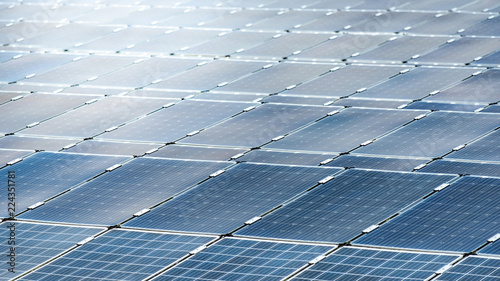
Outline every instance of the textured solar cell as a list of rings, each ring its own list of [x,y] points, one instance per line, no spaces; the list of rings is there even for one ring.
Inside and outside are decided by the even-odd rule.
[[[341,243],[351,240],[358,235],[365,229],[373,225],[378,224],[396,214],[397,212],[428,194],[436,187],[454,178],[453,176],[443,176],[439,175],[355,170],[349,170],[330,181],[309,192],[251,225],[236,232],[236,235],[310,241],[319,241]]]
[[[147,158],[138,158],[118,168],[56,198],[39,207],[24,214],[22,218],[36,220],[90,224],[113,225],[132,217],[135,213],[153,206],[181,191],[207,178],[211,174],[230,165],[230,162],[209,162]],[[91,200],[81,200],[86,197],[95,199]]]
[[[172,230],[211,233],[228,233],[240,227],[247,221],[276,207],[300,193],[315,185],[318,181],[339,171],[339,169],[331,168],[286,166],[242,163],[222,174],[201,184],[193,189],[161,205],[147,213],[126,223],[126,226],[141,228]]]
[[[118,155],[141,156],[145,154],[146,152],[161,146],[161,144],[148,144],[128,142],[116,142],[100,141],[86,140],[88,141],[81,142],[76,145],[64,150],[65,152],[78,153],[95,154]]]
[[[382,170],[397,171],[412,171],[415,167],[428,162],[432,159],[398,158],[365,156],[359,155],[353,154],[355,155],[342,155],[332,161],[327,163],[326,166],[341,167],[348,167],[361,168]]]
[[[325,159],[335,156],[331,154],[316,154],[310,153],[294,152],[276,151],[260,149],[258,150],[253,150],[246,154],[241,157],[237,158],[237,161],[251,162],[264,163],[274,164],[293,165],[304,165],[317,166]]]
[[[458,160],[436,160],[431,163],[425,167],[419,170],[420,172],[437,173],[460,174],[469,174],[481,176],[485,176],[500,177],[500,163],[469,162],[462,161]]]
[[[91,137],[113,127],[161,108],[166,102],[161,99],[135,98],[133,97],[107,97],[51,119],[36,126],[23,131],[23,134],[59,136],[66,137]]]
[[[450,281],[482,280],[487,281],[491,281],[500,279],[500,259],[488,258],[481,257],[469,256],[455,265],[450,269],[446,271],[435,280]]]
[[[5,280],[9,280],[22,274],[61,254],[73,247],[78,243],[104,230],[99,228],[77,227],[64,226],[60,225],[39,224],[20,222],[15,222],[15,265],[15,273],[7,271],[7,264],[5,270],[0,271],[0,279]],[[8,226],[12,226],[12,222],[3,222],[0,226],[2,237],[9,237],[11,231]],[[3,243],[0,247],[2,253],[10,254],[8,243]]]
[[[383,250],[366,249],[355,247],[345,247],[336,251],[320,262],[307,269],[291,280],[297,281],[320,280],[388,280],[426,280],[434,275],[435,272],[458,258],[458,256],[438,254],[434,254],[410,252],[403,252]]]
[[[494,114],[482,114],[450,112],[436,112],[409,124],[379,139],[365,147],[356,150],[356,153],[374,154],[383,155],[394,155],[424,157],[437,157],[446,154],[456,147],[464,144],[498,127],[498,117]]]
[[[64,153],[39,152],[6,169],[2,169],[1,174],[7,179],[8,170],[15,171],[17,181],[15,182],[16,190],[15,194],[18,199],[15,203],[15,213],[19,213],[34,204],[48,199],[68,189],[105,171],[105,169],[128,158],[126,157],[87,155]],[[2,217],[8,217],[7,211],[7,193],[3,193],[2,196],[5,207],[0,213]]]
[[[216,147],[199,146],[177,145],[169,145],[151,154],[152,157],[170,158],[177,159],[183,159],[202,160],[223,161],[230,160],[231,157],[246,151],[245,149],[226,148]]]
[[[102,135],[98,139],[112,139],[129,140],[150,141],[166,143],[174,141],[187,135],[194,131],[203,129],[208,126],[232,116],[253,105],[252,103],[220,102],[187,100],[161,110],[111,132]]]
[[[325,116],[329,112],[339,108],[335,107],[328,107],[306,106],[292,105],[270,104],[265,104],[254,109],[227,120],[186,139],[182,140],[182,143],[222,145],[252,147],[256,147],[272,140],[272,139],[296,129],[308,123]]]
[[[210,237],[164,234],[149,232],[142,232],[119,230],[112,230],[68,253],[22,278],[21,280],[57,280],[64,279],[87,280],[142,280],[185,256],[192,251],[214,239]]]
[[[500,145],[498,142],[500,135],[500,131],[495,131],[469,144],[464,148],[460,150],[453,152],[445,158],[456,159],[476,160],[491,161],[500,161]]]
[[[285,138],[269,144],[264,147],[268,148],[333,152],[346,152],[366,142],[374,139],[381,135],[397,128],[413,120],[413,118],[425,112],[426,111],[409,111],[378,109],[368,109],[348,108],[338,113],[318,121],[304,128],[285,137]]]
[[[331,249],[329,246],[323,246],[299,244],[270,242],[229,238],[225,238],[180,264],[168,270],[152,280],[158,281],[163,280],[281,280],[287,276],[306,264],[311,260]]]
[[[498,233],[498,225],[500,221],[500,215],[497,210],[500,193],[497,192],[500,180],[493,178],[467,177],[461,179],[438,193],[431,196],[402,214],[396,217],[372,232],[356,240],[356,244],[419,249],[469,252],[486,243],[487,239]]]

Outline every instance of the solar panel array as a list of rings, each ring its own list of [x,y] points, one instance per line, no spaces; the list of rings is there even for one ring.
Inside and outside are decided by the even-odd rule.
[[[397,1],[343,0],[141,0],[127,1],[105,0],[0,0],[0,173],[2,180],[1,204],[1,280],[454,280],[500,280],[500,145],[499,138],[500,118],[500,2],[493,0],[401,0]]]

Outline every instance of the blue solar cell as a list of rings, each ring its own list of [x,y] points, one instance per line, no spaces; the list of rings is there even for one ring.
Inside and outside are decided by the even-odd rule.
[[[435,173],[462,174],[466,174],[482,176],[487,176],[500,177],[500,163],[468,162],[456,160],[436,160],[431,163],[418,171],[422,172]]]
[[[172,142],[194,131],[203,129],[208,126],[213,124],[240,112],[244,109],[254,105],[250,103],[224,102],[186,100],[167,108],[163,109],[111,132],[99,136],[98,139],[136,140],[141,141],[148,141],[165,143]]]
[[[476,280],[489,281],[500,280],[500,259],[488,258],[481,257],[469,256],[455,265],[450,269],[446,271],[435,280],[450,281],[463,281]]]
[[[22,274],[61,254],[74,246],[78,243],[104,230],[100,228],[74,227],[58,225],[40,224],[36,224],[16,221],[16,222],[11,221],[0,224],[0,235],[6,239],[6,242],[0,245],[0,250],[6,255],[10,254],[10,246],[15,247],[15,273],[9,272],[10,265],[5,265],[3,270],[0,273],[0,279],[5,280],[9,280]],[[13,230],[15,239],[9,241],[15,241],[15,246],[7,244],[7,239],[11,234],[11,229]],[[10,259],[8,256],[3,260],[7,261]]]
[[[426,280],[434,275],[435,272],[458,258],[458,256],[449,255],[408,252],[368,249],[353,247],[343,247],[313,266],[308,268],[291,280],[297,281],[322,280],[326,281],[333,280],[382,280],[386,281],[393,280]]]
[[[21,215],[22,218],[47,221],[113,225],[132,217],[135,213],[153,206],[181,191],[207,178],[211,174],[230,165],[230,162],[215,162],[193,161],[173,160],[149,158],[137,158],[119,168],[94,179],[78,188],[64,194],[31,211]],[[91,200],[82,200],[82,198],[94,198]]]
[[[500,144],[498,140],[500,136],[500,131],[495,131],[467,145],[466,147],[452,153],[445,158],[454,159],[479,160],[487,161],[500,161]]]
[[[500,243],[498,239],[497,241],[493,243],[488,245],[484,248],[479,251],[480,254],[487,254],[496,255],[500,255]]]
[[[410,121],[415,117],[426,111],[407,111],[397,110],[375,109],[348,108],[334,115],[318,121],[309,126],[291,134],[285,138],[264,146],[268,148],[302,150],[332,152],[346,152],[354,148],[367,141],[371,141],[381,135],[399,127]]]
[[[302,106],[294,105],[265,104],[250,111],[239,115],[192,136],[181,141],[182,143],[201,144],[224,145],[254,147],[258,146],[270,141],[274,138],[287,133],[324,116],[339,107]]]
[[[461,179],[438,193],[431,196],[402,214],[396,217],[367,235],[355,240],[356,244],[418,249],[469,252],[484,244],[487,240],[498,232],[497,226],[500,222],[500,214],[496,211],[500,197],[498,190],[500,179],[490,178],[467,177]]]
[[[471,65],[480,66],[487,66],[500,67],[500,51],[498,51],[496,52],[486,56],[485,57],[471,63]]]
[[[422,157],[438,157],[450,152],[453,148],[466,143],[494,129],[498,126],[498,117],[494,114],[482,114],[450,112],[435,112],[421,119],[411,123],[389,134],[365,147],[356,150],[356,153],[409,156]]]
[[[23,211],[30,205],[46,200],[68,189],[105,171],[105,169],[128,158],[128,157],[90,155],[63,153],[39,152],[15,164],[7,169],[2,169],[1,173],[4,178],[7,178],[8,171],[15,171],[15,175],[16,201],[16,213]],[[7,208],[7,193],[3,193],[1,197],[5,206],[0,213],[2,217],[8,217]]]
[[[258,150],[253,150],[241,157],[237,158],[237,161],[253,162],[264,163],[281,164],[294,165],[306,165],[317,166],[325,159],[335,156],[331,154],[317,154],[297,152],[274,151],[268,150],[264,150],[260,149]]]
[[[153,280],[157,281],[164,280],[253,280],[281,280],[289,275],[315,258],[331,249],[329,246],[322,246],[272,242],[237,239],[233,238],[225,238],[180,264],[168,270]]]
[[[130,221],[125,224],[132,227],[214,233],[227,233],[241,226],[247,221],[268,211],[288,200],[299,193],[313,186],[320,180],[339,171],[339,169],[331,168],[286,166],[243,163],[212,179],[201,184],[195,188],[153,209],[152,211]]]
[[[454,178],[451,176],[442,176],[438,175],[356,170],[349,170],[330,181],[268,215],[248,227],[236,232],[237,235],[311,241],[320,241],[340,243],[349,241],[361,233],[364,229],[381,222],[395,214],[402,209],[430,193],[434,188]]]
[[[221,161],[229,160],[233,156],[246,151],[245,149],[224,148],[216,147],[197,146],[177,145],[169,145],[151,154],[152,157],[170,158],[179,159],[208,160]]]
[[[497,16],[493,18],[488,18],[488,19],[482,22],[468,28],[466,28],[464,32],[461,32],[461,34],[471,36],[469,35],[482,36],[499,36],[500,34],[499,29],[498,31],[498,26],[500,23],[500,17],[498,16]]]
[[[354,154],[355,155],[343,155],[326,164],[326,166],[341,167],[347,167],[362,168],[382,170],[403,171],[412,171],[416,167],[422,164],[429,162],[432,158],[423,159],[407,158],[379,157],[358,155]]]
[[[22,278],[22,280],[59,280],[63,279],[86,280],[142,280],[185,256],[190,252],[214,239],[210,237],[164,234],[149,232],[143,232],[119,230],[112,230],[77,248]]]
[[[489,112],[496,113],[500,113],[500,105],[492,105],[488,107],[483,110],[482,112]]]

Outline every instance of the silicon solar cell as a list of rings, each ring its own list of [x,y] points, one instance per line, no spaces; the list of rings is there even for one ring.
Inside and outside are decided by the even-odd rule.
[[[105,230],[101,228],[78,227],[44,224],[38,224],[23,222],[15,222],[16,243],[15,258],[15,274],[4,269],[0,274],[1,280],[10,280],[42,264],[72,248],[79,242]],[[2,237],[9,237],[11,231],[9,228],[13,222],[3,222],[0,226]],[[3,253],[9,253],[9,245],[6,243],[0,247]]]
[[[8,170],[15,171],[16,179],[16,196],[23,199],[16,201],[16,213],[23,211],[30,206],[34,204],[48,199],[68,189],[105,171],[105,169],[128,158],[126,157],[87,155],[63,153],[39,152],[11,166]],[[6,192],[3,196],[5,208],[0,213],[3,218],[8,217],[7,210]],[[6,179],[8,173],[7,169],[2,169],[1,172]]]
[[[405,68],[397,67],[361,66],[356,66],[347,66],[325,74],[315,79],[302,84],[284,92],[284,94],[291,95],[307,95],[318,96],[341,97],[353,94],[357,91],[361,91],[375,84],[383,82],[392,76],[396,75]]]
[[[281,280],[298,269],[309,261],[332,248],[328,246],[323,246],[274,242],[247,240],[231,238],[225,238],[196,255],[163,273],[153,280],[157,281],[164,280]]]
[[[490,17],[486,20],[482,22],[470,27],[465,29],[465,30],[462,34],[470,36],[470,35],[483,36],[499,36],[500,34],[498,30],[498,26],[500,23],[500,16],[495,16],[497,17]]]
[[[490,69],[478,75],[469,78],[459,84],[442,91],[434,96],[427,98],[427,100],[447,101],[466,102],[475,102],[492,103],[500,100],[500,95],[496,90],[500,84],[499,77],[500,79],[500,70]]]
[[[186,100],[167,108],[161,110],[136,121],[119,128],[117,130],[106,133],[98,137],[100,139],[108,139],[131,140],[147,141],[167,143],[175,141],[195,131],[203,129],[243,111],[246,108],[254,104],[250,103],[222,102],[202,101]],[[185,113],[190,111],[190,115]]]
[[[435,64],[461,65],[472,62],[476,58],[487,55],[500,49],[500,38],[481,38],[463,37],[443,46],[436,50],[420,57],[410,61],[411,63],[422,64]]]
[[[325,116],[329,112],[339,108],[335,107],[301,106],[295,105],[265,104],[254,109],[229,119],[181,141],[183,143],[198,144],[239,146],[248,147],[255,147],[270,141],[274,138],[280,136]]]
[[[298,150],[320,151],[329,152],[346,152],[358,146],[367,141],[371,141],[381,135],[397,128],[412,120],[415,117],[426,112],[422,111],[410,111],[375,109],[368,109],[348,108],[338,113],[318,121],[280,140],[266,145],[267,148]]]
[[[439,276],[436,280],[449,281],[481,280],[496,280],[500,278],[500,259],[480,257],[473,256],[469,256],[452,267]]]
[[[407,31],[407,33],[418,34],[438,34],[442,35],[455,34],[461,30],[487,19],[488,15],[482,14],[451,13],[447,13],[445,14],[439,14],[435,15],[435,19],[425,23],[417,26]]]
[[[500,51],[499,51],[497,52],[496,52],[486,56],[485,57],[471,63],[471,65],[484,66],[500,67]]]
[[[65,152],[78,153],[94,154],[117,155],[143,156],[146,152],[159,147],[162,144],[149,144],[126,142],[117,142],[99,141],[88,140],[78,143],[77,145],[63,151]]]
[[[25,276],[20,280],[42,280],[68,278],[72,279],[117,280],[141,280],[184,257],[191,251],[211,241],[213,237],[164,234],[149,232],[142,232],[119,230],[112,230],[62,256],[48,264]]]
[[[251,219],[273,209],[298,194],[313,186],[320,180],[339,171],[339,169],[331,168],[287,166],[241,163],[218,176],[209,180],[173,199],[153,209],[149,212],[124,224],[131,227],[142,228],[224,234],[233,231]]]
[[[44,151],[58,151],[67,145],[77,142],[80,139],[60,139],[54,138],[34,137],[30,137],[19,135],[8,135],[0,139],[0,148],[9,149],[46,150]]]
[[[464,148],[454,152],[447,156],[446,158],[457,159],[475,160],[490,161],[500,161],[500,145],[497,141],[500,135],[500,131],[495,131],[475,141],[470,143]]]
[[[430,13],[421,12],[417,13],[405,12],[398,12],[390,11],[392,12],[378,14],[359,24],[355,25],[348,29],[349,31],[362,32],[396,32],[401,31],[409,27],[429,21],[433,18],[434,14]]]
[[[295,60],[320,61],[340,61],[348,58],[352,56],[375,48],[392,38],[394,36],[388,35],[357,35],[348,34],[344,35],[333,35],[330,40],[313,47],[291,57],[290,59]]]
[[[385,82],[375,86],[355,95],[356,97],[377,98],[417,99],[423,98],[433,92],[442,89],[447,86],[457,83],[478,71],[477,69],[445,68],[435,68],[419,67],[402,74],[394,77]]]
[[[33,126],[35,122],[40,122],[48,118],[55,116],[73,108],[84,105],[91,97],[87,96],[69,96],[45,94],[33,94],[20,99],[0,106],[0,118],[1,122],[0,128],[0,132],[5,133],[11,133],[29,126]],[[27,112],[22,109],[29,107],[30,111]]]
[[[252,24],[273,16],[275,15],[275,11],[269,10],[234,10],[229,13],[211,21],[206,22],[202,27],[211,28],[220,28],[237,29],[252,25]]]
[[[498,105],[492,105],[488,107],[483,110],[482,112],[489,112],[496,113],[500,113],[500,106]]]
[[[304,10],[300,11],[295,11],[292,10],[288,11],[281,11],[277,12],[274,16],[255,23],[245,29],[254,30],[266,30],[275,31],[292,30],[292,29],[314,21],[324,16],[325,16],[325,12],[317,11],[308,11]]]
[[[494,114],[482,114],[451,112],[435,112],[426,117],[411,123],[379,139],[367,146],[356,150],[356,153],[387,155],[416,156],[419,157],[438,157],[450,152],[453,148],[466,143],[498,127],[498,117]]]
[[[480,176],[485,176],[500,177],[500,163],[468,162],[456,160],[436,160],[419,170],[420,172],[437,173],[460,174],[470,174]]]
[[[334,66],[326,64],[287,63],[286,62],[274,66],[269,64],[270,67],[234,82],[221,88],[221,91],[232,92],[239,92],[246,93],[250,92],[255,93],[266,93],[270,94],[279,92],[290,86],[305,82],[329,71]]]
[[[251,225],[236,232],[235,235],[255,237],[267,237],[281,239],[343,243],[351,240],[362,233],[364,229],[382,222],[431,192],[436,187],[454,178],[453,176],[443,176],[439,175],[355,170],[349,170],[280,208]]]
[[[214,147],[198,146],[174,145],[169,145],[151,154],[152,157],[158,157],[178,159],[208,160],[217,161],[224,161],[228,160],[233,156],[247,151],[243,149],[227,148]]]
[[[478,252],[480,254],[497,255],[497,256],[500,255],[500,243],[498,243],[498,240],[494,242],[490,244],[489,244]]]
[[[25,150],[14,150],[0,149],[0,167],[2,167],[4,166],[11,161],[22,157],[27,155],[31,153],[33,153],[33,151]]]
[[[331,154],[318,154],[308,153],[294,152],[276,151],[260,149],[258,150],[253,150],[240,157],[235,160],[239,161],[248,162],[267,163],[272,164],[295,165],[303,165],[318,166],[320,162],[328,158],[335,156]]]
[[[341,155],[340,157],[333,159],[333,161],[327,163],[325,166],[357,168],[374,169],[380,170],[399,171],[406,171],[411,172],[415,167],[428,162],[432,159],[399,158],[366,156],[353,154],[354,155]]]
[[[327,257],[323,260],[302,272],[291,280],[297,281],[320,280],[426,280],[433,276],[435,272],[457,259],[459,256],[440,254],[436,254],[370,249],[366,249],[355,247],[343,247]]]
[[[31,220],[106,225],[115,225],[128,219],[138,212],[151,207],[167,199],[193,185],[207,178],[211,174],[230,165],[230,162],[214,162],[160,159],[148,158],[137,158],[112,171],[94,179],[48,202],[44,205],[23,214],[19,217]],[[92,196],[95,200],[82,200],[82,197]],[[132,178],[126,175],[138,175]],[[138,191],[142,196],[136,196]]]
[[[453,111],[473,112],[482,108],[486,107],[488,105],[485,103],[475,103],[471,104],[467,103],[443,102],[437,102],[429,101],[423,100],[425,101],[420,101],[412,103],[403,108],[408,109],[421,109],[426,110],[424,109],[436,111],[438,110]],[[429,99],[430,100],[432,99],[432,95]]]
[[[343,30],[345,26],[356,24],[364,21],[368,19],[366,18],[376,13],[370,12],[360,12],[342,11],[338,11],[340,12],[333,13],[304,25],[298,28],[298,30],[305,31],[317,31],[330,32],[339,31]]]
[[[497,191],[500,180],[493,178],[466,177],[461,179],[438,193],[431,196],[372,232],[356,240],[354,244],[417,249],[465,252],[469,252],[486,243],[487,239],[498,233],[498,225],[500,217],[496,209],[499,195]]]

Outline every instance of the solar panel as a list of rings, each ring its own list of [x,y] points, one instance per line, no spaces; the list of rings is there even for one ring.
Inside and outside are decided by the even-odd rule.
[[[282,103],[287,104],[310,105],[323,105],[327,103],[331,103],[334,98],[326,97],[322,97],[296,96],[292,96],[285,94],[279,94],[277,95],[272,95],[265,98],[262,101],[266,103]]]
[[[447,44],[432,52],[410,61],[411,63],[422,64],[463,65],[471,62],[476,58],[486,55],[500,49],[500,39],[496,38],[481,38],[463,37]]]
[[[141,88],[136,90],[130,91],[125,95],[127,96],[146,97],[161,98],[167,101],[169,100],[173,102],[199,93],[195,91],[176,91],[159,89],[145,88]]]
[[[262,100],[263,98],[269,96],[265,94],[233,94],[229,92],[208,91],[196,95],[195,100],[201,100],[224,101],[229,101],[252,102],[256,102]]]
[[[14,135],[10,135],[0,139],[0,148],[9,149],[16,149],[35,150],[58,151],[64,147],[80,140],[76,139],[61,139],[51,138],[37,137],[33,137]]]
[[[469,35],[482,36],[499,36],[500,34],[497,27],[500,22],[500,17],[496,16],[497,17],[488,17],[488,19],[482,22],[468,28],[466,28],[464,32],[461,32],[461,34],[471,36]]]
[[[236,9],[227,9],[209,8],[197,9],[189,8],[184,10],[183,9],[183,13],[163,20],[158,21],[156,25],[163,26],[188,27],[192,27],[203,26],[204,23],[209,22],[220,17],[230,14],[230,13]],[[179,31],[186,31],[186,29],[182,29]],[[165,4],[162,2],[158,4]]]
[[[329,112],[339,108],[335,107],[301,106],[297,105],[265,104],[254,109],[229,119],[181,141],[183,143],[197,144],[220,145],[255,147],[270,141],[275,138],[294,130],[324,116]]]
[[[302,272],[292,280],[302,281],[313,280],[420,280],[426,280],[434,275],[435,272],[457,259],[458,256],[439,254],[418,253],[414,252],[395,251],[371,249],[366,249],[355,247],[343,247],[316,264]]]
[[[115,142],[101,141],[87,140],[76,145],[64,150],[65,152],[78,153],[94,154],[117,155],[142,156],[148,151],[155,149],[161,146],[161,144],[148,144],[128,142]]]
[[[355,95],[356,97],[377,98],[418,99],[422,98],[434,92],[459,82],[478,71],[477,69],[449,68],[435,68],[419,67],[392,78],[385,82],[375,86]]]
[[[406,171],[410,172],[416,167],[423,164],[428,162],[432,159],[430,158],[425,159],[407,158],[382,157],[366,156],[354,154],[352,155],[342,155],[325,164],[326,166],[341,167],[346,167],[361,168],[382,170],[397,171]]]
[[[45,135],[69,137],[91,137],[113,127],[125,122],[161,108],[165,101],[158,99],[154,99],[126,97],[107,97],[96,102],[91,103],[42,123],[34,127],[28,128],[22,132],[26,134],[37,135]]]
[[[335,10],[340,9],[340,10],[344,9],[348,9],[351,7],[364,2],[363,0],[349,1],[351,0],[341,0],[333,1],[323,0],[318,2],[317,2],[310,6],[311,9],[326,9]]]
[[[105,225],[115,225],[128,219],[138,212],[151,207],[197,183],[207,178],[211,174],[230,165],[230,162],[214,162],[160,159],[148,158],[137,158],[112,171],[94,179],[81,186],[66,193],[50,201],[44,205],[19,216],[25,219],[47,221]],[[81,200],[83,198],[91,196],[95,200]],[[138,175],[132,178],[127,175]]]
[[[318,166],[322,161],[336,155],[330,154],[319,154],[296,152],[274,151],[270,150],[261,149],[257,150],[253,150],[240,157],[237,158],[237,161],[251,162],[264,163],[274,164],[293,165],[303,165]]]
[[[424,101],[420,101],[414,102],[404,107],[406,109],[414,109],[431,110],[436,111],[441,110],[450,111],[473,112],[482,108],[486,107],[488,105],[485,103],[466,103],[444,102],[438,102],[422,100]],[[434,97],[432,96],[428,98],[430,100]]]
[[[325,17],[320,18],[312,22],[299,27],[298,30],[305,31],[315,31],[330,32],[339,31],[343,30],[346,26],[353,25],[365,21],[369,17],[376,13],[370,12],[344,11],[340,11],[338,12],[329,14]]]
[[[483,176],[487,176],[500,177],[500,163],[469,162],[457,160],[436,160],[419,170],[420,172],[437,173],[460,174],[469,174]]]
[[[470,143],[464,148],[454,152],[447,156],[446,158],[455,159],[478,160],[489,161],[500,161],[500,146],[497,141],[500,135],[500,131],[495,131],[475,141]]]
[[[495,241],[489,244],[478,252],[480,254],[496,255],[496,256],[500,255],[500,243],[498,243],[498,240]]]
[[[460,7],[470,3],[470,1],[462,0],[427,0],[419,2],[414,2],[412,1],[405,5],[400,8],[407,10],[425,10],[440,11],[444,11],[455,10]]]
[[[500,278],[500,259],[469,256],[455,265],[451,268],[446,271],[435,280],[461,281],[470,280],[495,280]]]
[[[487,11],[494,10],[496,6],[497,8],[500,4],[494,0],[480,0],[482,1],[473,2],[468,5],[461,7],[461,10],[466,11],[486,12]]]
[[[128,5],[125,7],[107,6],[108,9],[103,16],[95,15],[98,22],[106,22],[114,24],[139,25],[152,25],[158,22],[183,13],[183,9],[168,7],[149,7],[145,8],[132,5]],[[90,17],[91,20],[93,15],[88,15],[88,14],[75,20],[79,20],[88,22]],[[124,10],[120,14],[120,8]]]
[[[91,87],[85,86],[85,84],[82,85],[73,85],[71,86],[72,87],[66,88],[61,91],[60,92],[61,88],[55,91],[57,91],[63,94],[73,95],[76,94],[76,95],[80,94],[92,96],[99,96],[104,97],[102,96],[122,95],[126,92],[122,89],[101,88]]]
[[[317,96],[340,97],[346,96],[352,94],[384,81],[397,74],[405,68],[398,67],[363,66],[362,66],[347,66],[325,74],[315,79],[298,86],[283,93],[290,95],[312,95]]]
[[[248,220],[261,215],[271,210],[300,193],[317,184],[318,181],[339,171],[339,169],[330,168],[270,165],[242,163],[230,169],[226,172],[201,184],[195,188],[153,209],[149,212],[124,224],[131,227],[183,231],[211,233],[228,233],[245,224]]]
[[[33,151],[25,150],[16,150],[0,149],[0,167],[4,167],[9,162],[27,155],[31,153],[33,153]]]
[[[492,105],[488,107],[483,110],[482,112],[486,112],[499,113],[500,111],[500,106],[498,105]]]
[[[292,60],[323,61],[340,61],[377,47],[381,44],[394,37],[389,35],[359,35],[347,34],[345,35],[333,35],[330,40],[313,47],[291,57]]]
[[[210,237],[164,234],[149,232],[126,231],[118,229],[110,231],[64,255],[22,278],[24,280],[42,280],[67,278],[74,279],[115,280],[142,280],[185,256],[190,252],[214,239]]]
[[[325,246],[260,241],[230,238],[224,238],[208,248],[163,273],[153,280],[157,281],[164,280],[281,280],[298,269],[309,261],[332,248]]]
[[[471,63],[471,65],[479,66],[483,66],[500,67],[500,51],[496,51],[498,52],[495,52],[486,56],[485,57]]]
[[[68,96],[44,94],[32,94],[21,99],[5,104],[0,107],[0,118],[1,122],[0,128],[0,132],[5,133],[12,133],[24,128],[36,125],[36,123],[65,112],[66,111],[79,106],[84,105],[86,101],[90,100],[90,97],[86,96]],[[27,107],[31,110],[26,112],[23,109]]]
[[[427,100],[462,102],[476,102],[491,103],[500,100],[500,94],[495,90],[500,84],[499,80],[500,76],[500,70],[493,70],[493,69],[472,77],[468,79],[431,97],[427,98]]]
[[[422,111],[409,111],[378,109],[368,109],[348,108],[338,113],[318,121],[280,140],[266,145],[267,148],[298,150],[320,151],[329,152],[346,152],[368,141],[372,141],[381,135],[399,127],[410,121],[415,117],[425,112]]]
[[[252,103],[221,102],[203,101],[186,100],[172,106],[168,107],[122,127],[98,137],[100,139],[139,140],[137,141],[151,141],[165,143],[172,142],[189,134],[202,129],[232,116],[253,105]]]
[[[234,10],[229,13],[211,21],[206,22],[202,27],[209,28],[220,28],[237,29],[252,25],[252,24],[273,16],[277,13],[271,10]]]
[[[274,14],[276,15],[255,23],[250,26],[246,27],[246,29],[253,30],[263,30],[276,31],[291,30],[299,27],[310,22],[312,22],[324,16],[325,16],[325,12],[319,11],[309,11],[305,10],[297,11],[292,10],[288,11],[280,11]]]
[[[153,157],[158,157],[167,158],[182,159],[205,160],[219,161],[223,161],[230,160],[231,157],[246,151],[245,149],[226,148],[216,147],[197,146],[177,145],[168,145],[155,152],[150,155]]]
[[[373,245],[391,247],[462,252],[469,252],[486,243],[487,239],[498,233],[497,225],[500,221],[500,217],[496,210],[499,193],[495,191],[500,183],[499,179],[491,178],[467,177],[461,179],[438,193],[431,196],[402,214],[396,217],[372,232],[356,240],[354,244],[363,245]]]
[[[417,26],[407,31],[407,33],[420,34],[433,34],[448,35],[455,34],[461,30],[485,20],[488,16],[484,14],[477,14],[455,13],[448,13],[446,14],[436,14],[435,19],[425,23]]]
[[[433,18],[434,14],[421,12],[417,13],[409,12],[398,12],[393,11],[386,13],[379,13],[369,19],[369,20],[353,26],[353,27],[348,29],[349,31],[364,32],[395,32],[402,31],[414,25],[417,25],[428,21]]]
[[[430,193],[438,186],[454,178],[453,176],[374,171],[354,170],[350,170],[337,176],[332,180],[322,185],[280,208],[251,225],[236,232],[236,235],[256,237],[268,237],[280,239],[342,243],[350,241],[370,226],[378,224],[396,214],[402,209]]]
[[[342,98],[331,104],[337,106],[356,107],[364,107],[385,108],[397,108],[403,105],[407,104],[411,102],[411,100],[391,99],[375,99],[365,98],[350,97],[346,98]]]
[[[374,154],[381,155],[394,155],[424,157],[437,157],[447,153],[457,146],[462,145],[496,128],[498,124],[496,115],[492,114],[458,113],[460,112],[436,112],[409,124],[379,139],[367,146],[356,150],[356,153]]]
[[[105,169],[126,159],[128,157],[108,156],[88,155],[64,153],[39,152],[13,165],[7,169],[0,170],[1,174],[6,178],[9,171],[14,171],[16,180],[15,183],[16,192],[15,211],[16,214],[26,210],[29,206],[44,201],[85,181],[105,171]],[[9,217],[7,206],[7,192],[2,195],[4,207],[0,213],[3,218]]]
[[[259,71],[249,76],[229,84],[221,88],[222,91],[233,92],[239,92],[266,93],[270,94],[285,90],[285,88],[305,82],[329,71],[333,65],[321,64],[291,63],[286,63],[286,62],[274,66],[268,65],[269,67],[261,71]]]
[[[24,31],[33,23],[29,22],[14,22],[12,23],[8,23],[4,25],[0,29],[0,42],[3,44],[9,44],[13,43],[22,38],[24,39],[33,37],[43,33],[54,28],[58,24],[54,23],[50,23],[46,22],[46,23],[41,22],[37,23],[37,31],[28,33]],[[0,17],[5,20],[6,13],[0,10]]]
[[[38,224],[16,221],[13,230],[15,227],[15,266],[14,273],[7,270],[10,265],[0,272],[0,278],[4,280],[10,280],[40,265],[72,248],[82,241],[104,230],[100,228],[78,227],[46,224]],[[8,226],[12,226],[12,222],[4,222],[0,224],[2,237],[9,237],[11,232]],[[0,248],[3,253],[10,254],[10,246],[5,242]]]

